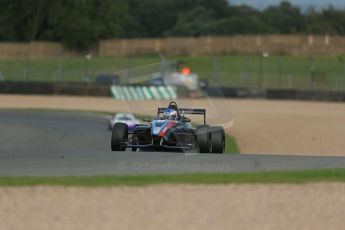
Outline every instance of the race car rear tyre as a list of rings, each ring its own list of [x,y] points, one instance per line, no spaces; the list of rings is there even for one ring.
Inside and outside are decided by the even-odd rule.
[[[220,153],[220,154],[224,153],[225,147],[225,133],[223,127],[217,126],[213,126],[215,127],[210,127],[209,130],[211,134],[212,149],[212,153]]]
[[[111,147],[112,151],[124,151],[126,150],[126,146],[125,145],[124,147],[122,143],[127,141],[128,139],[128,125],[124,123],[115,123],[113,128],[112,131]]]
[[[210,153],[212,149],[212,145],[210,136],[209,127],[206,125],[199,125],[201,126],[197,126],[196,135],[197,143],[199,147],[199,152],[202,153]]]

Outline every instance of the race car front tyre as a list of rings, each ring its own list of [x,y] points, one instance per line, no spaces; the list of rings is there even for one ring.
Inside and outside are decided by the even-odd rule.
[[[112,129],[111,148],[112,151],[125,151],[126,147],[126,146],[123,145],[123,142],[126,142],[128,139],[128,125],[124,123],[115,123],[113,129]]]
[[[211,134],[212,149],[212,153],[220,153],[220,154],[224,153],[225,145],[225,133],[223,127],[217,126],[213,126],[215,127],[210,127],[209,130]]]
[[[198,143],[200,153],[210,153],[212,149],[212,145],[209,131],[209,127],[206,125],[201,125],[197,127],[196,133],[197,145]]]

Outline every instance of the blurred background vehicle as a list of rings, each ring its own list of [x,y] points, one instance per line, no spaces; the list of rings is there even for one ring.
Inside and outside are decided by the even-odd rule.
[[[119,84],[119,77],[115,74],[109,74],[103,73],[105,74],[100,74],[95,76],[96,80],[96,84],[107,85],[114,85]]]
[[[111,130],[112,130],[115,123],[119,122],[124,123],[128,125],[128,129],[131,131],[134,127],[135,125],[140,123],[140,122],[133,114],[129,113],[118,113],[109,119],[108,124],[108,129]]]
[[[153,73],[149,81],[151,85],[158,85],[156,86],[163,85],[169,85],[182,86],[186,87],[191,91],[195,91],[199,89],[199,84],[198,75],[195,73],[191,73],[189,68],[188,67],[184,67],[181,71],[176,71],[169,73]]]

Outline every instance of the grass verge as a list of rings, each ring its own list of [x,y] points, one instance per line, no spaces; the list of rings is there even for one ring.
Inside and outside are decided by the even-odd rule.
[[[226,134],[225,141],[225,153],[233,154],[240,153],[240,150],[234,137],[229,134]]]
[[[262,172],[240,173],[226,173],[208,174],[204,173],[188,174],[160,175],[116,176],[104,175],[106,176],[64,177],[0,177],[0,186],[30,186],[47,185],[70,186],[100,187],[109,186],[144,186],[162,184],[230,184],[234,183],[238,184],[249,183],[263,183],[267,184],[276,183],[291,183],[328,182],[345,182],[345,169],[326,169],[322,170],[287,171],[273,172]]]

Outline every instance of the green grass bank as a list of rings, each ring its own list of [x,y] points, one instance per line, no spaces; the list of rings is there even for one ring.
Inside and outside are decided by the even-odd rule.
[[[34,186],[45,185],[68,186],[102,187],[107,186],[144,186],[162,184],[233,184],[256,183],[276,184],[285,183],[292,183],[294,184],[316,182],[345,182],[345,169],[326,169],[324,170],[285,171],[267,172],[235,173],[208,173],[183,174],[165,175],[142,175],[114,176],[110,175],[85,177],[0,177],[0,186]]]

